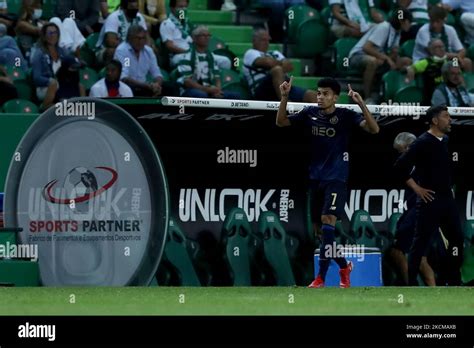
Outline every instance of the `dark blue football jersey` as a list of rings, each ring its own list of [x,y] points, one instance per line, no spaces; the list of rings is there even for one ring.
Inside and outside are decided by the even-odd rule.
[[[331,114],[326,115],[321,112],[319,107],[315,106],[309,106],[297,113],[289,116],[289,119],[292,125],[300,125],[310,130],[311,134],[311,156],[309,172],[310,179],[315,180],[336,180],[346,182],[348,178],[349,165],[347,153],[350,135],[355,126],[359,126],[364,119],[362,115],[351,110],[343,108],[338,108]]]

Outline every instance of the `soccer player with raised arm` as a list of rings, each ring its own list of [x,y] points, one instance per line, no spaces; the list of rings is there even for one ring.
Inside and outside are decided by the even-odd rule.
[[[332,258],[340,268],[340,287],[345,288],[350,287],[350,273],[352,269],[352,263],[346,261],[345,257],[337,257],[337,250],[332,250],[335,240],[335,227],[336,221],[342,214],[346,198],[347,184],[349,165],[347,158],[349,136],[354,126],[359,127],[372,134],[379,133],[379,126],[367,108],[361,96],[349,86],[349,95],[357,105],[361,108],[363,115],[344,108],[335,108],[341,88],[338,82],[331,78],[323,78],[318,82],[317,95],[317,106],[309,106],[297,113],[289,116],[287,114],[287,103],[292,84],[292,79],[288,82],[284,82],[280,85],[281,101],[277,115],[276,122],[277,126],[281,127],[293,125],[301,125],[311,132],[311,156],[309,172],[311,195],[311,200],[321,206],[322,242],[320,250],[319,273],[315,280],[308,286],[312,288],[320,288],[324,287],[325,278]],[[312,209],[312,222],[317,224],[319,216]]]

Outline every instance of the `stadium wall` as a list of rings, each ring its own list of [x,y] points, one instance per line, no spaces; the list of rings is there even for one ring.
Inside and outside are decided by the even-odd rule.
[[[194,238],[203,231],[209,231],[219,239],[225,212],[238,205],[244,209],[254,225],[262,211],[272,210],[279,216],[287,231],[300,235],[304,241],[310,233],[307,205],[307,191],[308,139],[298,130],[291,127],[279,128],[275,126],[275,116],[278,103],[252,104],[256,102],[246,102],[225,108],[199,101],[199,105],[188,105],[177,98],[175,104],[165,101],[168,106],[157,106],[155,102],[139,100],[120,105],[137,119],[151,137],[163,161],[170,188],[172,215],[189,237]],[[371,135],[361,131],[354,132],[348,156],[350,163],[349,193],[342,222],[347,227],[354,210],[363,209],[369,212],[378,230],[386,230],[389,217],[403,207],[404,185],[392,175],[392,166],[398,154],[392,148],[393,138],[400,132],[405,131],[419,135],[427,128],[418,118],[407,115],[377,117],[382,129],[378,135]],[[474,218],[474,206],[472,196],[474,185],[469,175],[474,156],[472,135],[474,121],[466,111],[457,110],[450,140],[456,188],[456,197],[463,220]],[[23,133],[36,117],[3,114],[0,118],[0,128],[2,132],[2,161],[0,169],[0,182],[3,186],[8,164]],[[301,107],[295,104],[295,110]]]

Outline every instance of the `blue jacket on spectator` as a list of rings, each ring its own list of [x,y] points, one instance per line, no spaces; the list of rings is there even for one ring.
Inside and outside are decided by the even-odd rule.
[[[52,60],[48,52],[45,51],[37,45],[34,50],[32,58],[32,76],[35,87],[47,87],[49,83],[50,78],[55,78],[52,65]],[[58,51],[61,61],[68,55],[66,51],[62,48],[58,46]]]

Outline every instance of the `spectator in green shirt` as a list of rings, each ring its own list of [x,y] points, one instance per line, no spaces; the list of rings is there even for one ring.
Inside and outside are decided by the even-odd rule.
[[[443,64],[448,61],[445,45],[441,39],[434,39],[429,42],[428,49],[430,55],[429,57],[419,60],[407,68],[407,73],[405,81],[406,83],[410,83],[414,79],[416,74],[421,74],[423,82],[423,105],[430,105],[430,103],[433,92],[438,85],[443,82],[443,77],[441,71]]]

